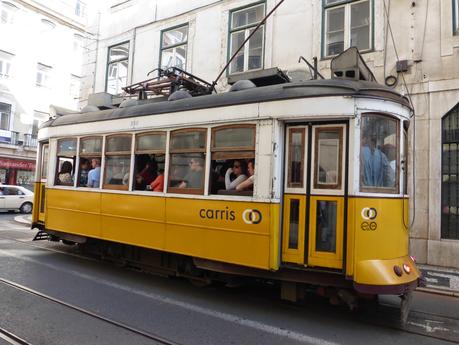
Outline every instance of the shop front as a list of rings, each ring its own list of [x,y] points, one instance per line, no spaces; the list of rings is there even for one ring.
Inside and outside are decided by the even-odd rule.
[[[0,157],[0,181],[2,184],[17,185],[21,185],[27,188],[33,188],[33,184],[35,171],[35,160],[24,160]]]

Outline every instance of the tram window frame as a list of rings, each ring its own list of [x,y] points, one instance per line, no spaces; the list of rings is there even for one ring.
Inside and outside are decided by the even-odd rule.
[[[120,190],[129,190],[129,181],[131,174],[132,150],[132,146],[133,138],[132,134],[116,134],[112,135],[105,136],[104,158],[103,177],[103,189]],[[121,184],[107,183],[107,174],[109,171],[108,167],[108,163],[111,158],[118,158],[121,157],[128,157],[129,161],[127,165],[129,170],[126,172],[121,172],[122,175],[121,180]],[[129,150],[113,151],[108,151],[109,149],[108,141],[113,138],[121,138],[123,137],[129,138],[130,141]],[[113,179],[113,177],[110,178]]]
[[[172,130],[170,133],[168,172],[167,192],[170,193],[203,195],[204,193],[206,170],[207,135],[207,128],[189,128],[185,129]],[[187,186],[181,187],[179,185],[171,186],[171,182],[177,183],[178,179],[172,179],[172,174],[175,169],[173,168],[174,156],[187,155],[191,156],[190,161],[188,165],[193,164],[192,159],[202,159],[202,167],[201,186],[200,188],[188,187]],[[174,135],[185,133],[189,133],[192,132],[203,133],[202,148],[198,146],[186,148],[174,148]],[[182,183],[184,182],[182,178]]]
[[[165,178],[163,181],[163,186],[161,191],[155,191],[151,188],[151,184],[155,181],[158,176],[160,176],[160,172],[161,170],[164,178],[166,159],[166,154],[167,132],[163,131],[150,131],[148,132],[139,133],[135,135],[134,167],[134,174],[135,178],[133,179],[132,186],[132,191],[149,191],[157,193],[163,193],[165,189]],[[140,156],[146,156],[144,155],[153,156],[153,159],[155,159],[156,171],[152,171],[154,176],[153,176],[151,182],[145,181],[146,185],[144,189],[137,188],[137,176],[142,173],[138,171],[141,169],[137,167]],[[139,141],[142,137],[151,136],[154,135],[162,136],[162,148],[139,149]],[[152,157],[149,157],[150,161],[145,164],[153,163],[151,162]],[[157,158],[159,157],[163,157],[158,162]],[[144,167],[144,169],[149,169],[148,167]]]
[[[334,126],[328,127],[318,127],[314,128],[314,164],[313,183],[314,189],[320,190],[327,189],[342,190],[342,185],[343,159],[344,131],[344,126]],[[338,160],[338,164],[336,173],[336,183],[319,183],[320,172],[319,153],[319,142],[320,132],[329,132],[332,131],[338,131],[338,138],[339,148],[337,160]]]
[[[86,177],[86,184],[82,185],[81,182],[81,172],[82,158],[89,162],[89,168],[87,171],[87,175],[93,169],[91,164],[93,159],[98,159],[101,167],[102,162],[103,136],[89,136],[80,138],[79,149],[78,169],[77,176],[77,182],[76,186],[81,188],[82,187],[86,187],[90,188],[87,183],[88,183],[87,179],[88,175]],[[98,138],[100,141],[100,151],[88,152],[81,152],[83,147],[82,143],[87,140],[93,140]],[[99,180],[99,185],[92,188],[100,188],[100,177]]]
[[[288,141],[287,152],[287,179],[286,188],[291,189],[305,189],[305,154],[307,142],[307,127],[289,127],[287,130]],[[292,182],[292,159],[293,155],[292,144],[292,133],[296,132],[301,132],[301,141],[300,145],[301,151],[301,161],[300,174],[301,182]]]
[[[61,138],[57,140],[56,157],[56,165],[54,181],[54,186],[69,186],[73,187],[75,183],[75,168],[76,164],[78,139],[74,137],[67,138]],[[61,182],[59,180],[59,176],[62,166],[66,162],[71,162],[72,166],[71,173],[70,172],[72,181],[71,183]],[[74,149],[73,151],[60,151],[60,143],[66,141],[71,141],[71,140],[75,142]]]
[[[366,113],[361,115],[361,122],[359,144],[360,153],[359,154],[359,184],[360,192],[367,193],[396,194],[400,194],[400,123],[400,119],[386,114],[374,113]],[[382,186],[379,187],[375,186],[371,186],[367,187],[363,185],[364,168],[362,163],[362,159],[363,137],[368,134],[364,132],[368,131],[363,128],[363,118],[370,117],[384,118],[388,120],[393,121],[395,124],[396,144],[395,151],[396,152],[395,161],[394,186],[390,187]],[[382,152],[381,148],[378,146],[378,150]],[[389,163],[389,158],[386,157]]]
[[[225,177],[220,172],[212,170],[217,168],[217,161],[225,161],[220,168],[225,170],[225,175],[227,170],[231,168],[228,163],[234,164],[235,161],[244,161],[244,164],[248,166],[250,160],[254,166],[255,164],[256,130],[256,124],[235,124],[231,125],[226,125],[215,127],[211,129],[211,157],[209,185],[209,194],[216,195],[226,195],[247,196],[252,197],[256,178],[254,173],[252,189],[242,190],[233,189],[227,190],[223,184],[223,189],[219,189],[213,185],[213,177]],[[217,133],[220,131],[240,128],[248,129],[252,130],[252,142],[250,146],[217,146],[216,141]]]

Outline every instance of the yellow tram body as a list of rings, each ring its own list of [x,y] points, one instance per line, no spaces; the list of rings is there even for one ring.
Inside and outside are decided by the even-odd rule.
[[[54,120],[41,129],[33,220],[33,225],[58,239],[79,243],[94,240],[131,246],[191,259],[198,268],[221,273],[261,277],[293,283],[352,289],[363,294],[405,294],[419,285],[420,273],[409,255],[408,204],[402,165],[406,158],[407,141],[402,140],[409,119],[410,109],[406,99],[383,87],[373,83],[334,81],[317,85],[313,82],[298,85],[268,87],[264,90],[239,91],[243,97],[239,100],[239,95],[211,95],[176,101],[174,110],[168,113],[161,104],[133,107],[132,116],[125,108],[118,117],[116,110],[101,112],[102,122],[97,122],[98,113],[65,115]],[[172,145],[174,135],[186,133],[198,127],[196,138],[205,134],[205,146],[192,155],[202,157],[207,171],[222,157],[236,158],[239,153],[243,159],[254,158],[256,162],[254,190],[250,196],[210,193],[211,174],[205,171],[205,187],[182,195],[179,188],[171,186],[174,151]],[[103,169],[109,170],[108,160],[121,153],[109,154],[107,147],[110,139],[122,135],[133,142],[125,154],[129,183],[114,186],[105,180],[98,188],[77,185],[77,171],[72,183],[60,185],[56,182],[61,160],[67,160],[78,166],[83,153],[60,158],[59,153],[61,142],[71,138],[80,149],[84,138],[100,137],[103,144],[100,155]],[[363,185],[364,121],[377,123],[379,134],[391,127],[392,133],[384,136],[380,146],[397,147],[391,184],[382,188]],[[139,191],[134,188],[133,168],[137,161],[138,138],[149,132],[164,135],[165,179],[163,192]],[[221,128],[235,130],[242,128],[255,135],[253,151],[230,149],[222,153],[214,148],[216,135]],[[323,173],[327,165],[335,164],[336,170]],[[106,179],[106,172],[102,171],[101,179]],[[221,119],[215,123],[215,113]],[[130,122],[131,128],[122,130]],[[321,87],[323,94],[318,96]]]

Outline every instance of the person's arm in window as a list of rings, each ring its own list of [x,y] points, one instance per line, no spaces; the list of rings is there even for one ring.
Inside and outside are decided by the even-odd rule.
[[[237,191],[241,191],[251,189],[249,188],[253,187],[254,181],[254,176],[252,175],[244,181],[237,185],[236,188]]]

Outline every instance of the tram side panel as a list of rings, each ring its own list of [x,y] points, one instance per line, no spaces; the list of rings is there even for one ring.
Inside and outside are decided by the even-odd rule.
[[[91,192],[57,189],[47,189],[46,228],[52,230],[169,252],[246,266],[264,269],[276,269],[278,231],[277,221],[272,222],[271,215],[279,212],[278,204],[179,198]]]
[[[351,235],[347,239],[352,242],[348,244],[348,256],[351,262],[347,267],[347,275],[352,275],[355,283],[367,286],[393,286],[407,284],[419,278],[419,272],[409,255],[408,248],[409,231],[404,225],[403,218],[407,223],[408,215],[408,198],[349,198],[349,227]],[[410,273],[404,272],[399,276],[394,272],[394,265],[402,268],[404,263],[412,268]]]

